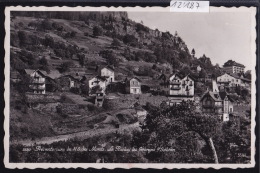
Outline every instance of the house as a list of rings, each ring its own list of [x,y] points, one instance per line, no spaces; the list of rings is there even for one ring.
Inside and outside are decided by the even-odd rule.
[[[141,94],[141,80],[136,77],[131,78],[130,80],[126,80],[126,92],[132,94]]]
[[[218,77],[217,78],[217,83],[222,84],[226,84],[227,86],[227,82],[230,87],[240,86],[241,85],[241,81],[240,77],[236,74],[230,74],[226,73]]]
[[[217,115],[222,118],[223,121],[228,121],[229,119],[229,114],[233,112],[233,99],[225,92],[218,92],[208,91],[202,96],[201,101],[202,112],[205,113],[213,114]]]
[[[224,62],[223,69],[226,73],[236,73],[234,74],[240,73],[244,73],[245,66],[244,65],[231,60],[228,60],[225,64]]]
[[[80,81],[72,76],[70,75],[66,75],[59,77],[57,80],[61,86],[63,91],[68,91],[73,88],[80,88]]]
[[[169,84],[168,97],[171,103],[172,102],[180,102],[183,100],[194,100],[194,79],[188,75],[183,78],[181,78],[178,74],[174,74],[170,76],[169,80]]]
[[[101,71],[101,75],[102,77],[106,77],[108,82],[110,83],[115,81],[115,79],[114,68],[110,66],[106,66],[102,68]]]
[[[89,93],[91,93],[91,89],[92,89],[97,86],[101,87],[100,88],[103,92],[104,94],[107,84],[108,83],[106,78],[101,76],[95,76],[93,77],[89,80],[88,81],[89,89]]]
[[[33,93],[38,94],[45,94],[46,92],[46,88],[45,81],[47,74],[45,71],[38,70],[26,69],[25,70],[24,69],[25,73],[25,74],[29,75],[31,78],[32,79],[29,85],[30,88]]]

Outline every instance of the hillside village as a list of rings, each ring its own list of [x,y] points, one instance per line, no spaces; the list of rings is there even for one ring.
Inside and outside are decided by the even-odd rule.
[[[188,50],[187,46],[177,33],[162,32],[157,29],[153,30],[140,23],[129,20],[126,12],[94,12],[84,13],[78,12],[62,14],[58,12],[13,12],[11,19],[11,47],[10,60],[11,64],[10,79],[11,92],[10,96],[11,116],[11,141],[28,140],[34,140],[46,137],[54,138],[58,135],[68,135],[73,134],[80,138],[83,131],[85,136],[106,134],[117,131],[124,133],[126,130],[137,129],[143,124],[150,106],[159,106],[163,103],[172,106],[184,102],[193,101],[196,106],[196,111],[212,116],[217,116],[221,123],[242,117],[249,119],[249,115],[251,99],[251,71],[245,71],[245,66],[234,60],[228,60],[222,65],[213,65],[208,56],[197,57],[194,49]]]

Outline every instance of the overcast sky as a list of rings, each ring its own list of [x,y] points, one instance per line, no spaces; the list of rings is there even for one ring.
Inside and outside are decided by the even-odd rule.
[[[128,12],[129,18],[137,22],[143,21],[143,24],[153,29],[157,28],[161,31],[168,31],[173,34],[177,31],[179,35],[187,45],[190,51],[193,47],[196,52],[196,57],[200,57],[204,54],[209,57],[210,57],[213,64],[218,63],[221,67],[227,60],[231,59],[246,66],[246,70],[249,70],[252,64],[250,59],[252,59],[250,43],[251,38],[250,35],[251,20],[250,13],[246,12],[232,13],[228,12],[216,13],[191,13],[181,13],[159,12]]]

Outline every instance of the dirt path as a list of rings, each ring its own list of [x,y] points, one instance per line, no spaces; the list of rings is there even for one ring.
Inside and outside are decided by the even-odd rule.
[[[90,130],[82,132],[80,132],[64,135],[60,135],[52,137],[46,137],[33,141],[18,141],[13,143],[18,144],[20,144],[25,146],[29,146],[37,144],[49,144],[60,141],[66,141],[73,138],[85,139],[90,138],[96,136],[104,135],[117,132],[119,133],[123,133],[125,130],[130,131],[135,130],[133,129],[138,129],[139,125],[138,121],[137,123],[132,124],[122,125],[118,128],[114,128],[96,129]]]

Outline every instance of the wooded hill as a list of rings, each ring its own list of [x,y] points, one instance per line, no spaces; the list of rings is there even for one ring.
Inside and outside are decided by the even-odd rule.
[[[220,73],[217,67],[212,65],[210,59],[204,55],[197,59],[195,55],[195,50],[190,51],[187,46],[178,33],[162,32],[157,29],[153,30],[141,23],[135,22],[129,19],[126,12],[11,12],[11,64],[12,68],[17,70],[27,68],[37,69],[38,68],[48,71],[59,67],[60,72],[66,71],[66,67],[64,67],[64,63],[68,61],[67,66],[74,64],[83,66],[87,65],[104,64],[109,64],[122,68],[117,71],[127,76],[135,74],[144,76],[149,74],[152,78],[160,73],[171,73],[179,71],[181,75],[186,75],[189,73],[196,77],[200,74],[194,74],[191,70],[191,66],[200,65],[203,69],[201,76],[203,76],[207,73],[218,75]],[[134,63],[137,61],[141,63]]]

